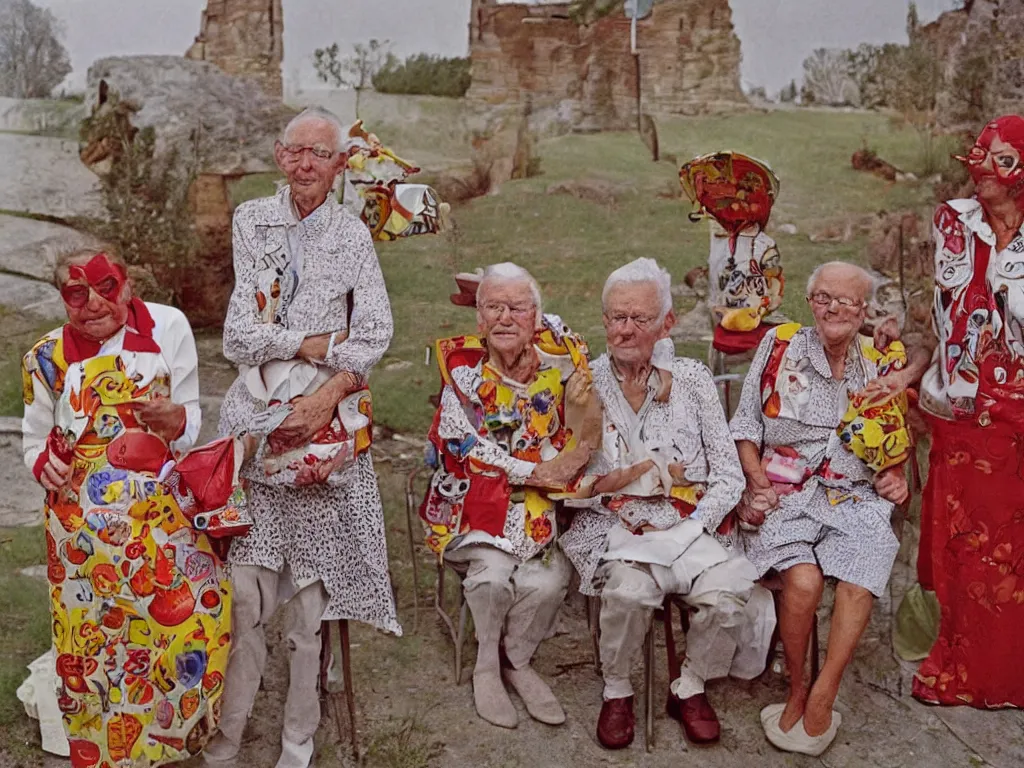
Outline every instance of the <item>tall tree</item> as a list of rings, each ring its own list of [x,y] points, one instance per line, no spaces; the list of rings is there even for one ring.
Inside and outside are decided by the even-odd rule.
[[[63,33],[61,25],[51,11],[36,6],[29,0],[0,0],[0,96],[19,98],[46,98],[72,69],[67,52],[60,39]]]
[[[352,55],[339,59],[340,50],[337,43],[314,51],[313,62],[318,78],[323,82],[339,87],[346,85],[356,90],[356,100],[355,111],[358,120],[361,95],[365,89],[372,87],[373,78],[382,68],[389,57],[390,41],[373,39],[366,44],[355,44]]]

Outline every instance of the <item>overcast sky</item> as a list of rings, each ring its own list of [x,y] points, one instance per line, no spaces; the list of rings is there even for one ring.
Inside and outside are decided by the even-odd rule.
[[[745,86],[762,85],[771,93],[801,75],[801,62],[816,47],[853,47],[862,42],[905,41],[906,2],[902,0],[731,0],[734,24],[743,49],[742,75]],[[298,77],[308,84],[315,82],[310,61],[313,49],[338,41],[343,47],[372,38],[391,39],[395,53],[402,56],[418,52],[466,55],[469,0],[284,0],[285,28],[285,80],[292,83]],[[153,53],[182,55],[198,31],[204,0],[34,0],[51,9],[65,23],[67,44],[75,71],[70,80],[72,87],[83,87],[88,65],[102,56]],[[921,20],[926,23],[953,6],[954,0],[917,0]]]

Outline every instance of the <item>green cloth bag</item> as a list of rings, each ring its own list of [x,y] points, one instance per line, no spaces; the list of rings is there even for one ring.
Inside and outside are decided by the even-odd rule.
[[[941,611],[935,592],[923,590],[919,584],[915,583],[904,596],[896,613],[893,630],[893,642],[896,653],[905,661],[919,661],[927,657],[938,636]]]

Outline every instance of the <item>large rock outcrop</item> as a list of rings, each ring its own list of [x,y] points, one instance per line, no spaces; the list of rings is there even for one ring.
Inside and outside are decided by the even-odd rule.
[[[637,86],[634,59],[630,52],[630,22],[618,9],[589,24],[580,24],[570,15],[570,5],[539,2],[508,3],[497,0],[471,0],[470,47],[473,80],[466,98],[486,105],[519,105],[530,102],[534,111],[552,113],[571,128],[582,130],[627,129],[637,126]],[[732,110],[748,105],[739,85],[740,43],[734,32],[728,0],[664,0],[655,4],[652,14],[638,23],[638,48],[640,52],[642,111],[655,115],[685,115]]]
[[[208,0],[206,9],[202,13],[200,31],[186,55],[190,59],[209,61],[227,73],[254,80],[266,94],[280,98],[283,92],[281,66],[283,59],[283,16],[281,0]]]
[[[945,82],[938,100],[940,125],[947,130],[975,134],[989,118],[1008,113],[1024,114],[1024,0],[968,0],[963,8],[945,13],[934,23],[924,28],[924,32],[937,41],[940,54],[945,61]]]
[[[151,268],[159,283],[168,288],[196,326],[215,325],[222,322],[233,282],[231,255],[231,202],[227,183],[246,175],[274,170],[273,144],[294,112],[266,94],[251,80],[229,76],[210,63],[173,57],[143,56],[100,59],[88,72],[88,101],[91,116],[84,122],[81,161],[107,181],[108,191],[126,217],[137,213],[131,202],[123,200],[126,185],[111,193],[112,174],[126,173],[122,157],[144,145],[147,156],[136,161],[146,166],[147,178],[140,180],[138,209],[153,208],[153,199],[185,200],[193,260],[184,266],[176,252],[187,239],[184,235],[176,242],[159,242],[141,237],[133,239],[116,228],[131,226],[126,221],[115,221],[105,229],[121,242],[137,249],[125,257]],[[182,185],[181,189],[161,189],[160,185]]]

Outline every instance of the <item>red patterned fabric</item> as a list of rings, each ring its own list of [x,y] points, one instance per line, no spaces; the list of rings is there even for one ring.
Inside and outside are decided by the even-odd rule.
[[[730,331],[725,329],[717,323],[714,328],[712,344],[715,350],[728,355],[742,354],[751,351],[759,345],[765,334],[776,325],[763,323],[750,331]]]
[[[918,568],[921,587],[934,590],[942,607],[939,639],[914,678],[913,695],[925,702],[941,704],[965,704],[979,708],[1024,707],[1024,667],[1018,663],[1024,629],[1024,434],[1018,424],[995,420],[986,428],[969,422],[932,419],[933,435],[929,476],[923,495],[921,541]]]

